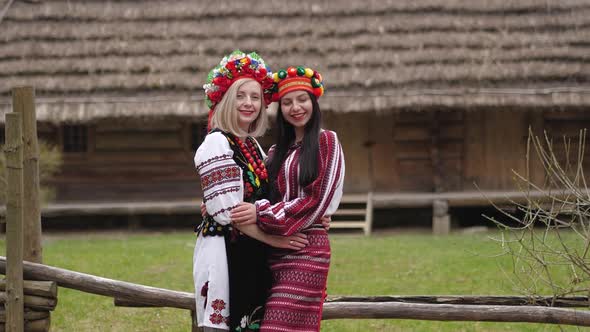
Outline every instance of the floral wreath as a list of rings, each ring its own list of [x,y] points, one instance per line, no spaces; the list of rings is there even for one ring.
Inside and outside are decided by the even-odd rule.
[[[224,57],[218,65],[209,72],[206,83],[203,87],[205,91],[206,99],[206,104],[209,109],[209,117],[211,117],[215,107],[219,103],[230,86],[237,80],[243,78],[252,78],[261,84],[263,90],[264,100],[267,106],[272,100],[272,90],[274,82],[272,78],[272,73],[263,60],[257,53],[253,52],[247,54],[239,50],[235,50],[229,55]]]
[[[314,94],[318,98],[324,94],[324,88],[323,79],[320,73],[310,68],[300,66],[296,67],[288,67],[286,70],[282,69],[272,75],[274,83],[273,92],[273,101],[277,101],[288,92],[299,90],[304,90]]]

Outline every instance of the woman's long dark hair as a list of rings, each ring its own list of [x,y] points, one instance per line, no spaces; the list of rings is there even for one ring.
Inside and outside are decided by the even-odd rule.
[[[301,149],[302,149],[299,161],[299,185],[303,187],[308,185],[316,179],[318,174],[319,137],[321,126],[321,114],[317,98],[311,93],[307,92],[312,102],[312,115],[304,129],[304,136]],[[279,103],[276,120],[276,127],[277,131],[276,138],[276,144],[273,156],[267,166],[269,174],[270,186],[270,197],[271,201],[275,202],[282,199],[277,191],[276,181],[287,155],[290,145],[295,142],[295,130],[293,126],[285,120],[282,114],[281,104]]]

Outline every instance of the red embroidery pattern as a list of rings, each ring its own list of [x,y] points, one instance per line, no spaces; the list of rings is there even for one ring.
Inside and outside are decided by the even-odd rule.
[[[221,310],[223,310],[226,306],[225,302],[221,299],[217,299],[213,301],[211,305],[215,312],[211,314],[209,320],[210,318],[211,323],[218,325],[224,322],[228,322],[228,317],[225,317],[221,315]]]
[[[201,182],[203,191],[207,190],[216,185],[227,181],[228,180],[240,180],[240,170],[238,166],[232,166],[216,169],[214,169],[209,172],[202,174],[201,178]]]
[[[223,316],[220,314],[216,312],[210,315],[210,321],[214,324],[218,325],[222,323],[224,320]]]
[[[212,306],[215,311],[220,311],[224,309],[225,309],[226,306],[224,301],[220,299],[217,299],[213,301]]]

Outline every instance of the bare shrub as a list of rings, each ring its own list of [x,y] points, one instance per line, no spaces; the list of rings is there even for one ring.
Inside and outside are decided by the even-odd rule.
[[[534,136],[530,130],[527,148],[527,174],[514,173],[521,192],[525,193],[526,199],[522,202],[511,201],[517,209],[511,213],[495,206],[505,217],[501,222],[499,218],[487,217],[501,229],[501,235],[496,239],[501,245],[504,253],[513,259],[509,279],[514,282],[514,287],[525,295],[536,296],[549,292],[556,297],[590,294],[590,195],[584,174],[584,154],[586,130],[580,131],[578,140],[565,138],[560,142],[553,142],[546,132],[543,137]],[[528,169],[532,164],[545,170],[545,178],[542,184],[531,182]],[[563,145],[557,150],[557,144]]]

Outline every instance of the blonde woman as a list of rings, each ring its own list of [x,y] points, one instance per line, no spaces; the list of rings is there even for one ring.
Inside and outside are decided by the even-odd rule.
[[[264,234],[255,224],[236,228],[231,225],[231,210],[242,202],[253,202],[266,196],[268,176],[264,163],[265,155],[255,138],[265,132],[267,124],[266,105],[270,102],[273,79],[262,58],[255,53],[246,54],[235,50],[210,72],[205,89],[207,102],[210,109],[209,123],[210,131],[195,154],[195,165],[199,174],[203,191],[203,201],[208,212],[197,229],[198,234],[193,259],[193,272],[196,295],[196,304],[198,325],[204,327],[205,331],[229,330],[242,332],[258,330],[270,288],[271,278],[267,260],[269,249],[268,245],[286,249],[298,250],[309,244],[302,233],[287,237]]]

